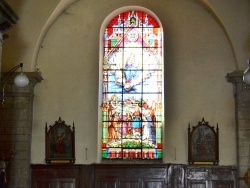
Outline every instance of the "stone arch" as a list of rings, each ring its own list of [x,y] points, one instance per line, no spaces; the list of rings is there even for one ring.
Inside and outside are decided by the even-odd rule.
[[[50,28],[55,22],[58,18],[63,12],[65,10],[72,4],[78,0],[61,0],[45,24],[37,40],[32,58],[31,67],[31,71],[35,71],[37,64],[37,59],[40,47],[42,42]],[[233,55],[235,65],[235,70],[239,70],[238,65],[237,57],[235,51],[233,44],[233,43],[227,30],[221,19],[207,0],[196,0],[209,12],[210,12],[218,24],[222,29],[228,41]],[[116,10],[112,13],[105,19],[107,19],[114,14],[119,11],[128,9],[131,6],[127,6]],[[137,6],[138,8],[142,10],[144,8]],[[103,27],[104,26],[100,27],[103,28]]]
[[[35,71],[37,63],[37,59],[39,51],[41,44],[45,37],[47,33],[51,27],[63,12],[65,10],[72,4],[78,0],[61,0],[46,22],[41,31],[36,43],[33,55],[32,57],[31,68],[32,71]]]
[[[234,64],[235,70],[239,70],[237,58],[236,53],[234,48],[233,43],[227,30],[225,24],[224,26],[223,22],[219,16],[215,11],[213,7],[212,7],[208,1],[209,0],[198,0],[201,5],[204,6],[204,7],[207,11],[211,13],[214,18],[223,31],[229,43],[232,53],[234,60],[235,66]]]

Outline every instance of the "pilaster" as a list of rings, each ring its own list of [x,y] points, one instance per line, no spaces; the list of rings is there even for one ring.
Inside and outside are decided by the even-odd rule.
[[[0,154],[5,156],[6,161],[8,162],[7,167],[7,179],[8,187],[12,188],[29,188],[31,179],[30,165],[31,157],[31,144],[32,128],[33,112],[33,108],[34,86],[42,80],[41,75],[36,72],[32,73],[25,73],[28,77],[30,82],[29,85],[23,88],[19,88],[15,86],[13,81],[14,77],[17,73],[10,77],[3,83],[1,83],[1,90],[5,84],[4,98],[0,101],[4,103],[0,105]],[[0,96],[2,96],[3,92]]]
[[[234,71],[236,72],[229,73],[227,76],[228,81],[232,83],[234,88],[235,108],[236,131],[237,145],[237,160],[238,172],[238,176],[240,180],[239,183],[239,187],[246,187],[246,183],[243,181],[244,177],[250,166],[250,86],[245,84],[243,81],[243,71]]]

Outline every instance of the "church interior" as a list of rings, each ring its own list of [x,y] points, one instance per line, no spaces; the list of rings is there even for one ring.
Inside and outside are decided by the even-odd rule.
[[[211,0],[130,0],[123,1],[111,0],[2,0],[0,4],[0,34],[1,38],[0,57],[1,96],[0,115],[0,157],[1,187],[20,188],[35,188],[60,187],[67,188],[94,187],[98,188],[133,187],[157,188],[164,187],[217,188],[250,187],[250,83],[243,80],[250,62],[250,0],[229,0],[225,1]],[[144,54],[149,53],[146,57],[150,58],[157,53],[161,67],[157,80],[160,84],[160,107],[161,119],[159,123],[153,148],[144,150],[149,152],[146,157],[141,157],[144,152],[129,157],[124,153],[113,155],[114,148],[106,146],[108,136],[103,133],[105,129],[104,117],[106,96],[104,91],[106,56],[114,61],[120,55],[118,47],[118,38],[122,35],[118,29],[116,35],[111,35],[109,28],[112,22],[112,29],[117,27],[122,12],[128,12],[128,32],[139,26],[148,27],[148,20],[156,25],[154,29],[141,30],[146,33],[152,31],[156,35],[147,38]],[[213,137],[213,153],[212,162],[204,157],[200,160],[194,157],[195,149],[191,142],[195,142],[192,136],[197,125],[208,128]],[[55,130],[60,132],[63,128],[69,139],[70,149],[65,157],[58,158],[51,154],[53,147],[50,140]],[[27,76],[26,85],[19,88],[15,78],[21,71]],[[143,12],[144,23],[139,23],[134,12]],[[131,33],[126,40],[133,40],[135,33]],[[123,85],[115,76],[113,83]],[[150,80],[149,76],[141,78],[145,83]],[[62,156],[63,149],[59,147],[58,156]],[[123,93],[130,93],[132,86]],[[139,53],[135,53],[133,58],[138,58]],[[150,76],[154,75],[155,71],[150,70]],[[152,90],[157,85],[149,84]],[[150,151],[158,151],[151,156]],[[157,48],[150,50],[155,43]],[[132,135],[135,129],[130,132],[125,133]],[[109,115],[113,110],[107,110]],[[125,15],[122,20],[125,24]]]

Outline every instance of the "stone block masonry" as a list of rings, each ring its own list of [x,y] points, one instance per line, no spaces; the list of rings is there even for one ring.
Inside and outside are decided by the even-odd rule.
[[[247,172],[250,167],[250,86],[246,85],[243,81],[243,72],[241,71],[235,71],[237,72],[228,73],[227,78],[229,82],[233,83],[234,90],[235,106],[235,119],[236,123],[237,151],[237,158],[238,174],[238,178],[242,180],[238,182],[240,188],[242,188],[250,186],[250,185],[246,185],[246,184],[243,178],[244,178]]]
[[[31,172],[30,168],[31,154],[31,147],[32,125],[32,119],[34,88],[35,85],[42,80],[41,74],[36,73],[25,73],[29,78],[30,82],[28,86],[24,88],[18,88],[14,85],[13,81],[15,74],[3,83],[1,83],[1,89],[5,83],[5,90],[4,103],[0,107],[0,155],[5,156],[7,162],[7,181],[8,187],[13,188],[29,188],[31,185]]]

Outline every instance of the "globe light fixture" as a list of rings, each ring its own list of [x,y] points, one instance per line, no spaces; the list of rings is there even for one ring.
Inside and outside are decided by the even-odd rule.
[[[247,61],[248,65],[248,68],[244,71],[243,78],[243,82],[247,84],[248,85],[250,85],[250,60]]]
[[[8,77],[12,75],[17,69],[21,68],[21,70],[20,74],[17,75],[14,79],[14,84],[18,87],[22,88],[23,87],[28,86],[29,82],[29,81],[28,77],[24,74],[22,69],[23,67],[23,63],[20,63],[20,64],[14,67],[10,70],[3,76],[1,81],[1,85],[3,85],[2,92],[2,105],[4,104],[5,90],[6,80],[7,82]]]
[[[28,85],[29,81],[28,77],[24,74],[23,73],[22,71],[20,74],[15,77],[14,82],[17,87],[24,87]]]

